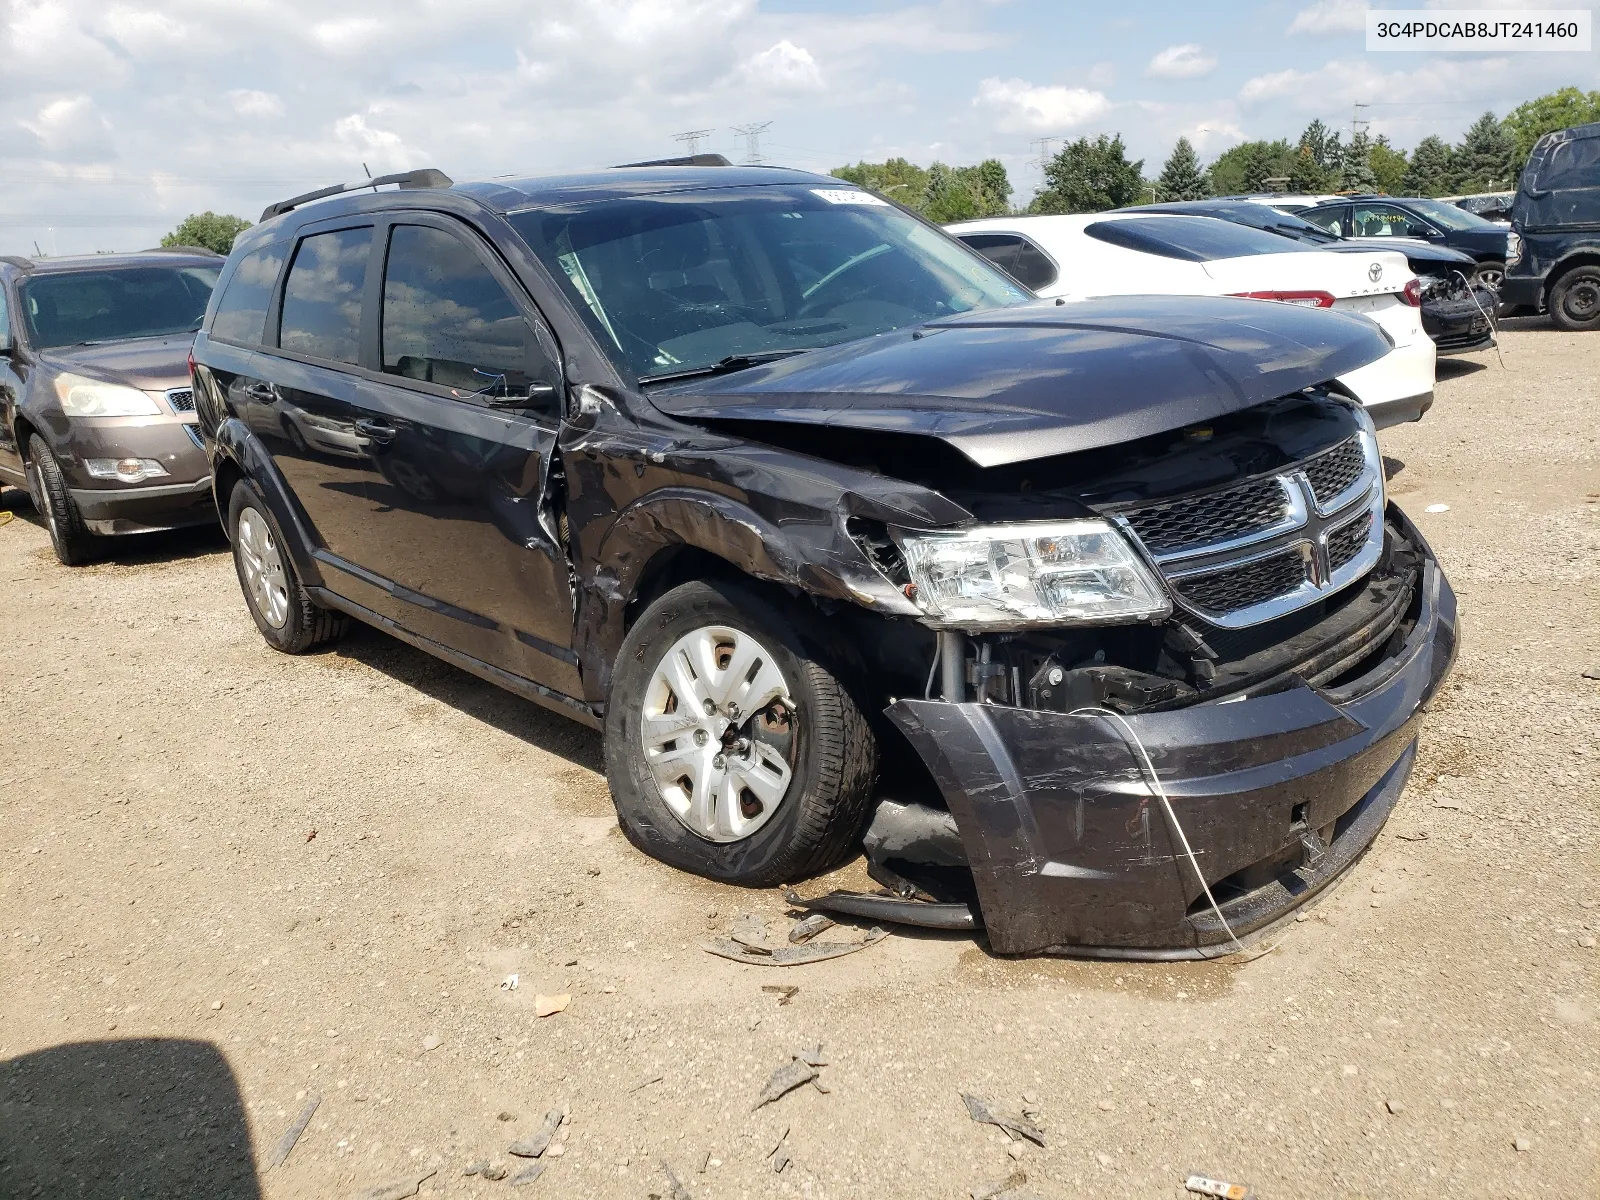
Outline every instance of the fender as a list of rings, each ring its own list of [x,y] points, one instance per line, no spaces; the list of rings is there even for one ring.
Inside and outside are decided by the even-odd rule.
[[[238,417],[228,416],[221,421],[212,435],[215,448],[213,459],[213,492],[225,526],[227,509],[225,498],[216,494],[216,481],[222,477],[219,461],[225,459],[257,488],[284,536],[288,553],[304,587],[322,587],[324,581],[312,551],[314,544],[309,524],[298,502],[285,484],[267,449]]]
[[[612,665],[625,637],[625,612],[651,565],[666,551],[692,547],[725,561],[739,573],[815,595],[889,613],[916,611],[872,566],[843,528],[841,513],[819,509],[776,525],[747,505],[722,494],[677,485],[652,492],[624,509],[605,532],[595,556],[578,577],[577,639],[584,680],[596,689],[592,699],[600,700],[608,692]]]

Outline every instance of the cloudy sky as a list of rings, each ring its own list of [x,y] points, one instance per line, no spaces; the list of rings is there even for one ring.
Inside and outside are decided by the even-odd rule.
[[[1485,108],[1500,112],[1563,83],[1600,88],[1597,54],[1422,55],[1365,53],[1360,0],[1086,3],[1051,0],[434,0],[0,0],[0,254],[129,249],[150,245],[187,213],[207,208],[255,217],[269,201],[329,182],[428,164],[460,179],[557,171],[675,153],[674,133],[710,129],[701,146],[742,160],[746,147],[732,127],[766,120],[760,151],[767,161],[816,169],[899,154],[920,162],[1003,159],[1023,201],[1037,182],[1032,139],[1119,131],[1154,170],[1183,133],[1209,158],[1244,138],[1293,136],[1313,117],[1348,128],[1352,102],[1367,102],[1372,127],[1406,148],[1429,131],[1455,138]]]

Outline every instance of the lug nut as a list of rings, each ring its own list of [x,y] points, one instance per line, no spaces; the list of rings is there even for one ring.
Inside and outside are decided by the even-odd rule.
[[[717,754],[713,760],[713,767],[719,770],[725,769],[726,760],[723,754]]]
[[[713,701],[709,698],[704,701],[703,707],[706,715],[715,715],[715,706]]]
[[[703,746],[707,744],[709,740],[709,736],[706,730],[702,729],[697,729],[694,734],[694,740],[698,746]]]
[[[740,714],[740,706],[736,703],[730,702],[727,706],[727,714],[730,719],[737,719]]]
[[[1064,677],[1064,673],[1062,669],[1058,667],[1054,667],[1049,671],[1048,678],[1048,682],[1052,685],[1059,685],[1062,681]]]

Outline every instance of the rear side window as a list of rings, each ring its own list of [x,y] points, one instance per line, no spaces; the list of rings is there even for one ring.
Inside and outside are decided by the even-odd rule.
[[[1020,235],[1005,233],[974,233],[959,235],[962,241],[1028,288],[1036,290],[1054,283],[1058,274],[1055,264],[1033,243]]]
[[[1310,248],[1266,232],[1214,218],[1173,216],[1155,216],[1123,220],[1095,222],[1084,229],[1087,235],[1107,243],[1140,252],[1184,261],[1201,262],[1263,254],[1303,252]]]
[[[261,344],[271,296],[285,258],[286,244],[280,243],[251,252],[240,261],[218,301],[209,336],[250,345]]]
[[[286,282],[281,316],[279,345],[283,349],[336,362],[355,364],[359,361],[361,311],[373,230],[369,227],[316,234],[302,239]]]
[[[1029,240],[1021,239],[1013,274],[1024,285],[1036,291],[1055,282],[1058,272],[1055,263]]]
[[[393,227],[384,281],[381,335],[384,373],[444,387],[464,396],[524,395],[531,383],[555,383],[557,375],[521,310],[470,245],[443,230],[425,226],[399,225]]]
[[[1341,207],[1336,209],[1323,210],[1313,209],[1303,211],[1300,215],[1304,220],[1336,236],[1343,236],[1342,226],[1344,213],[1348,210]]]

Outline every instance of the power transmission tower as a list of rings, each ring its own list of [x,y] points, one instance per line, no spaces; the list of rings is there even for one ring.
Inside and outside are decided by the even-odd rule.
[[[699,145],[702,140],[710,136],[713,130],[709,129],[703,129],[677,133],[672,136],[674,141],[686,144],[686,154],[691,157],[699,153]]]
[[[1035,166],[1042,171],[1053,156],[1052,149],[1052,143],[1064,141],[1064,138],[1057,136],[1034,138],[1029,144],[1037,149],[1036,157],[1029,161]]]
[[[1352,138],[1364,133],[1370,124],[1368,120],[1361,118],[1360,112],[1371,105],[1357,102],[1353,104],[1353,112],[1351,126]]]
[[[746,148],[745,165],[761,165],[763,160],[760,153],[759,140],[761,133],[771,125],[772,121],[763,121],[732,128],[733,132],[745,139]]]

